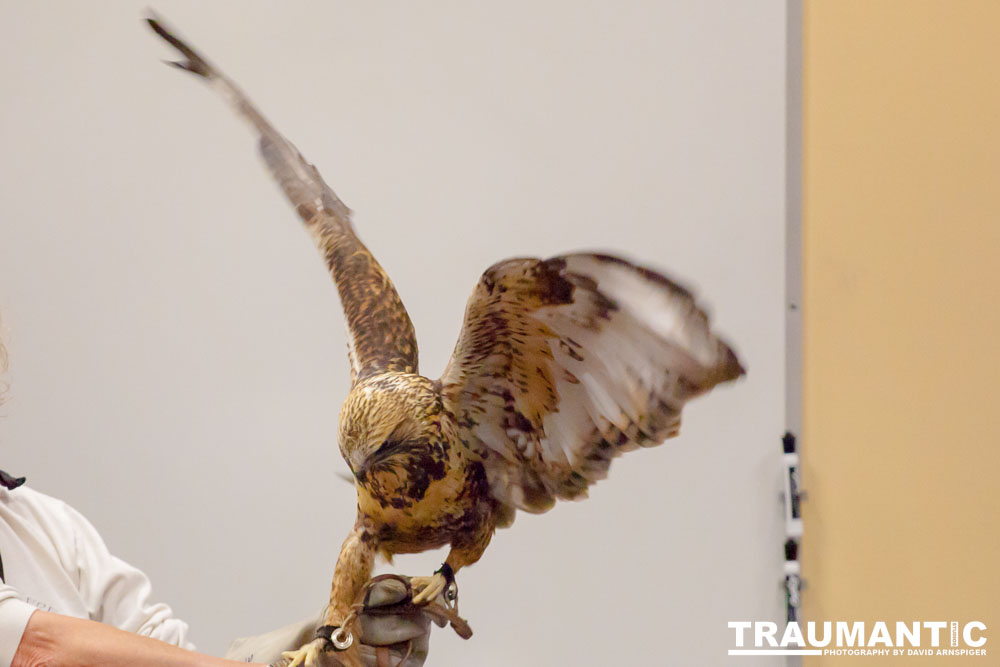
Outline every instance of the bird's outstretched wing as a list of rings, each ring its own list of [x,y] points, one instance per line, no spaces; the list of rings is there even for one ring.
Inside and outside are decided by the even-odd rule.
[[[307,162],[293,145],[274,129],[237,86],[189,46],[165,28],[161,20],[149,17],[148,23],[155,32],[179,51],[186,59],[170,64],[205,78],[259,134],[260,151],[268,168],[306,225],[324,258],[338,289],[348,326],[352,384],[373,373],[384,371],[417,372],[417,344],[411,321],[389,277],[354,232],[350,219],[350,211],[324,181],[315,167]]]
[[[464,442],[482,459],[494,498],[529,513],[547,511],[557,499],[584,498],[588,485],[606,476],[611,459],[624,451],[658,444],[679,432],[681,409],[686,401],[744,373],[733,351],[710,331],[708,319],[688,291],[659,274],[610,255],[577,254],[546,259],[511,259],[487,269],[468,302],[463,328],[452,357],[440,381],[448,408],[456,415]]]

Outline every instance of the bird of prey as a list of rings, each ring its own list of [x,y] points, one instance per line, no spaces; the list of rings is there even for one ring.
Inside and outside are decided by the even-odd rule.
[[[357,495],[357,520],[338,554],[322,636],[288,656],[292,665],[313,665],[334,630],[343,640],[350,608],[369,578],[376,555],[412,553],[451,545],[446,561],[432,576],[413,578],[414,603],[427,603],[453,586],[455,573],[479,560],[497,528],[510,526],[516,511],[544,513],[557,501],[584,498],[590,485],[606,476],[611,460],[623,452],[658,444],[678,433],[682,407],[689,400],[745,373],[733,350],[710,330],[708,319],[689,291],[657,272],[605,254],[568,254],[547,259],[515,258],[488,267],[471,294],[454,353],[438,380],[419,375],[416,337],[410,319],[388,275],[355,234],[348,209],[309,162],[261,114],[237,86],[156,19],[149,18],[150,27],[184,56],[172,64],[207,80],[257,132],[262,158],[320,249],[336,285],[347,322],[351,388],[339,415],[339,448],[353,474]]]

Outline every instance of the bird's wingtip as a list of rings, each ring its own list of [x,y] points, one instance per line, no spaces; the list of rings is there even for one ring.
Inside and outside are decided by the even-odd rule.
[[[210,79],[215,74],[208,62],[182,40],[174,35],[172,31],[166,27],[165,21],[151,8],[147,8],[146,12],[145,21],[154,32],[185,56],[186,60],[180,61],[163,61],[167,64]]]
[[[146,6],[144,13],[145,15],[144,20],[151,25],[158,23],[160,20],[160,16],[155,9],[150,6]]]

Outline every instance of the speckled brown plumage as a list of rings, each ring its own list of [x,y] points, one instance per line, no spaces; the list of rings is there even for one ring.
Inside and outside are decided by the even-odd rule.
[[[454,572],[479,560],[497,528],[510,525],[516,511],[544,512],[559,499],[581,499],[590,485],[606,476],[612,458],[637,447],[655,445],[678,433],[683,403],[721,383],[739,377],[744,371],[731,348],[711,332],[706,315],[687,290],[658,273],[609,255],[577,254],[546,259],[508,259],[487,269],[472,294],[455,351],[440,381],[418,376],[416,339],[409,318],[390,279],[354,233],[349,212],[310,164],[265,120],[235,86],[186,45],[151,20],[154,29],[187,57],[178,66],[206,78],[258,132],[265,162],[313,236],[337,285],[348,324],[352,387],[339,416],[339,446],[356,480],[359,515],[337,559],[326,624],[339,625],[370,575],[374,556],[416,552],[451,545],[446,562]],[[443,577],[423,582],[436,595]]]

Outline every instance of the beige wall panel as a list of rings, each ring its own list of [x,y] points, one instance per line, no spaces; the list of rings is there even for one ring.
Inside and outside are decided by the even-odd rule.
[[[804,33],[804,291],[805,295],[804,482],[811,495],[803,510],[807,528],[803,564],[808,583],[806,616],[815,620],[982,620],[988,627],[990,655],[1000,655],[1000,478],[1000,421],[996,399],[1000,370],[1000,315],[998,279],[1000,258],[1000,2],[866,1],[806,2]],[[806,665],[863,664],[866,658],[806,658]]]

